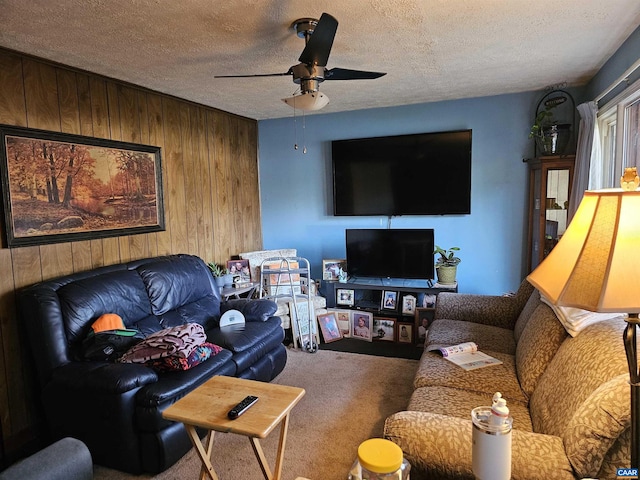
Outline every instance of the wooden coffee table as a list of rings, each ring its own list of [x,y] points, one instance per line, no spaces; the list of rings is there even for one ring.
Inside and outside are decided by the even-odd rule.
[[[211,457],[215,432],[233,433],[248,436],[264,476],[268,480],[277,480],[281,478],[282,466],[290,412],[306,392],[301,388],[223,376],[215,376],[166,409],[162,415],[166,419],[183,423],[202,462],[201,480],[207,476],[213,480],[219,480],[211,462]],[[259,441],[267,437],[278,424],[281,424],[280,435],[276,457],[275,470],[272,474]],[[227,412],[248,395],[254,395],[259,397],[258,401],[236,420],[227,419]],[[196,427],[207,429],[209,432],[204,445],[197,433]]]

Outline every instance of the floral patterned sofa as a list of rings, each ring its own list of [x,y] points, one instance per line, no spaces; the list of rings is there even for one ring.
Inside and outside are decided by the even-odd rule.
[[[616,469],[630,466],[630,392],[628,371],[622,338],[625,322],[623,318],[610,315],[605,319],[595,315],[571,318],[577,313],[551,307],[544,302],[537,290],[524,281],[515,295],[505,297],[447,293],[439,294],[434,320],[428,332],[424,347],[447,346],[469,341],[477,342],[480,350],[501,360],[504,364],[466,371],[426,347],[414,379],[414,391],[406,410],[386,418],[384,436],[399,445],[412,465],[411,479],[472,479],[472,426],[469,412],[477,406],[490,405],[493,394],[498,391],[506,398],[513,418],[512,451],[512,478],[516,480],[593,478],[616,479]]]

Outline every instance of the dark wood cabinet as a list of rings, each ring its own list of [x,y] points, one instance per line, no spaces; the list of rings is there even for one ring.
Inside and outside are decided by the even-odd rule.
[[[568,208],[574,172],[575,155],[563,155],[559,156],[544,156],[526,160],[529,166],[528,240],[528,272],[536,268],[554,247],[565,232],[568,222]]]

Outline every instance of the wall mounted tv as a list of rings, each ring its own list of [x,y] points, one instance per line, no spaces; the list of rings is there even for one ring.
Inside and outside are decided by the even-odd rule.
[[[472,130],[454,131],[332,141],[333,198],[334,216],[364,216],[368,215],[383,216],[469,214],[471,207],[471,152]]]
[[[434,276],[434,229],[346,229],[346,256],[348,274],[353,277],[365,277],[432,280]]]

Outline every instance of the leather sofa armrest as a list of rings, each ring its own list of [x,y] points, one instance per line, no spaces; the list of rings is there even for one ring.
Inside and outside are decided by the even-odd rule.
[[[472,294],[464,294],[444,292],[437,295],[434,319],[444,319],[466,321],[512,329],[515,324],[522,307],[513,297]]]
[[[241,312],[244,316],[247,322],[259,321],[263,322],[273,316],[277,310],[277,305],[274,301],[267,299],[242,299],[231,299],[225,302],[222,302],[220,312],[222,314],[228,310],[235,309]]]
[[[453,479],[474,478],[472,467],[472,421],[468,419],[417,411],[403,411],[392,415],[386,419],[384,427],[384,437],[392,441],[401,447],[405,456],[416,469],[427,474],[427,478],[449,478]],[[575,480],[572,468],[566,456],[562,440],[560,437],[513,429],[512,434],[512,478]]]
[[[155,371],[143,365],[138,364],[94,362],[71,362],[55,369],[52,376],[51,383],[57,386],[75,390],[118,394],[132,390],[157,381],[158,377]]]

